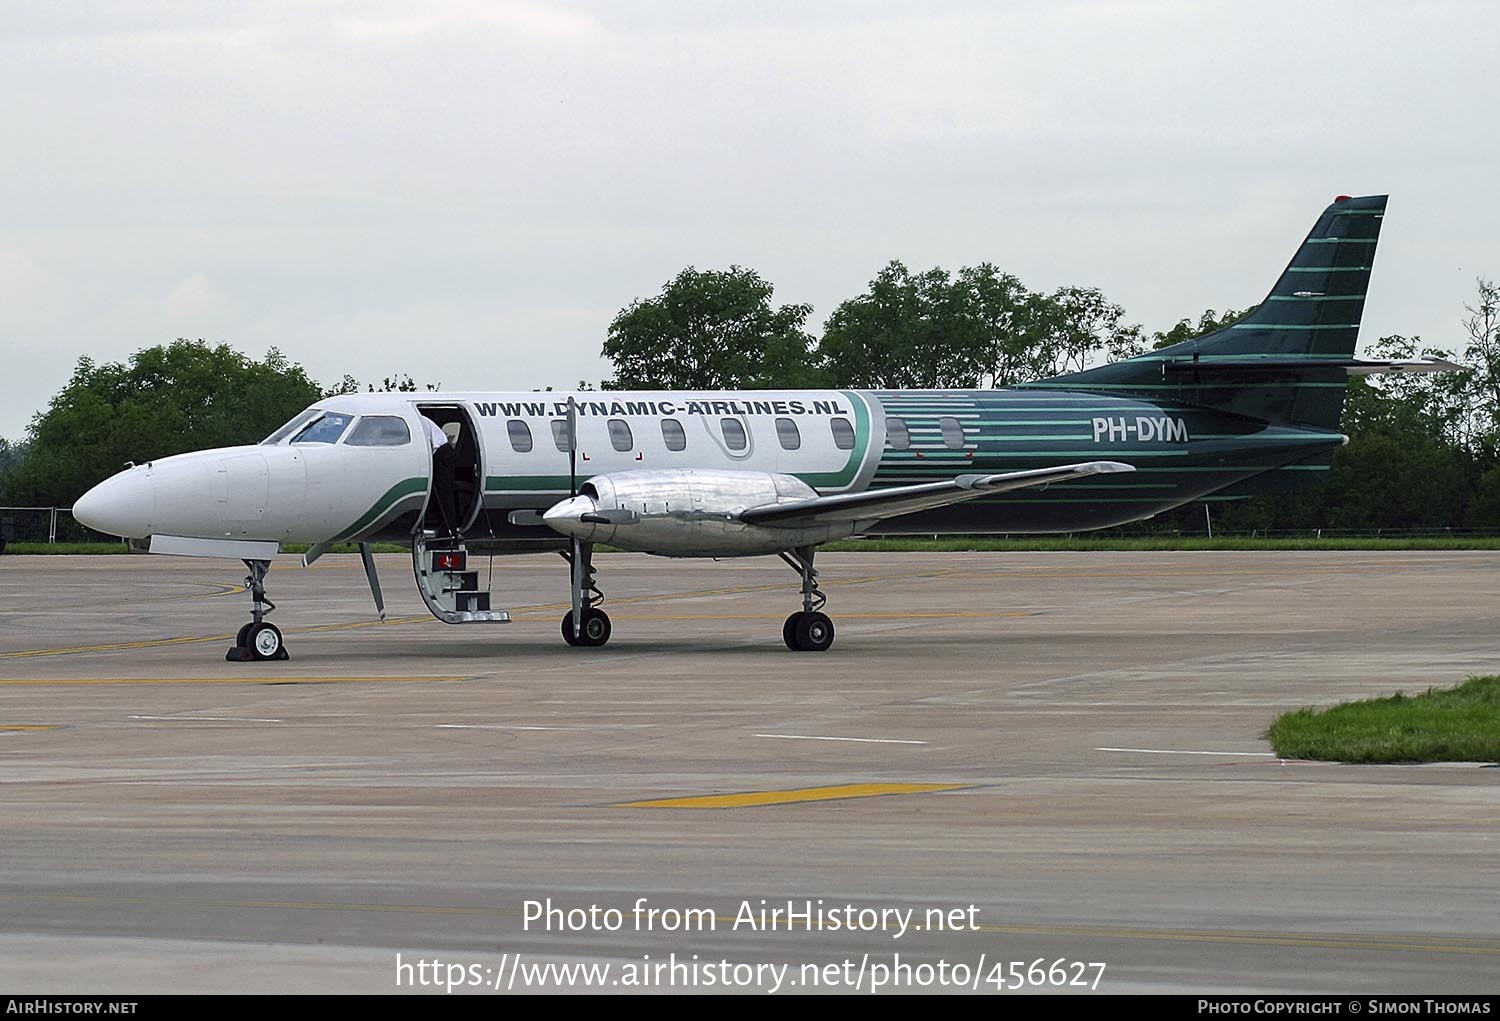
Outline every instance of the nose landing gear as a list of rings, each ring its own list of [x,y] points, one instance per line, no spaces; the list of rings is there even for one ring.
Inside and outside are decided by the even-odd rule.
[[[276,626],[263,619],[276,607],[266,596],[263,580],[270,566],[270,560],[248,560],[243,560],[250,572],[244,581],[252,599],[252,622],[245,624],[237,633],[235,645],[226,652],[226,661],[235,662],[286,660],[290,657],[285,649],[282,634]]]
[[[593,543],[574,539],[569,552],[562,554],[570,566],[573,609],[564,616],[561,623],[562,636],[568,645],[576,647],[600,647],[607,643],[612,632],[612,624],[607,614],[597,606],[604,600],[596,581],[597,572],[592,563]]]

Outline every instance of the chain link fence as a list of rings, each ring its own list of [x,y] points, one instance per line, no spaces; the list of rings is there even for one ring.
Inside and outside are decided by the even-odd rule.
[[[76,522],[70,508],[42,507],[0,507],[0,553],[8,543],[95,543],[114,544],[124,542],[120,538],[94,531]],[[1341,529],[1329,528],[1230,530],[1214,527],[1211,534],[1216,538],[1315,539],[1340,539],[1492,538],[1500,535],[1495,529]],[[1145,530],[1111,529],[1103,532],[1070,533],[1062,536],[989,534],[970,536],[923,533],[896,533],[916,538],[949,539],[974,538],[1015,538],[1019,539],[1068,538],[1126,539],[1137,538],[1201,538],[1206,533],[1183,530]],[[877,539],[893,536],[870,536]]]
[[[43,507],[0,507],[0,552],[9,543],[119,543],[122,539],[97,532],[78,523],[69,508]]]

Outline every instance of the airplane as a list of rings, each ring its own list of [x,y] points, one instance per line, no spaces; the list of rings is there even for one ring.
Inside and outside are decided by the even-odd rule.
[[[1104,528],[1141,520],[1193,501],[1243,497],[1299,485],[1328,472],[1333,452],[1348,440],[1337,430],[1349,378],[1373,373],[1448,371],[1459,367],[1437,359],[1369,360],[1353,354],[1387,196],[1339,197],[1324,210],[1265,300],[1239,322],[1202,337],[1068,375],[991,390],[652,391],[350,394],[321,399],[257,444],[187,453],[134,465],[95,486],[74,504],[74,517],[92,529],[142,543],[153,553],[243,560],[253,611],[225,658],[247,662],[288,658],[264,585],[272,559],[287,544],[309,544],[304,567],[338,543],[357,543],[380,618],[386,616],[370,544],[391,541],[410,546],[417,589],[432,616],[452,625],[508,622],[469,566],[469,554],[557,551],[569,564],[572,607],[561,620],[562,638],[573,647],[600,647],[612,636],[593,556],[598,545],[668,557],[778,556],[800,575],[802,608],[785,618],[782,641],[794,651],[827,651],[836,635],[813,562],[818,546],[835,539],[878,533],[1062,533]]]

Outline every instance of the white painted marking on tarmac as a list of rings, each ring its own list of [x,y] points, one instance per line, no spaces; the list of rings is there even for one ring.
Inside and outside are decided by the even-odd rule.
[[[851,737],[777,734],[756,733],[754,737],[763,738],[848,742],[867,743],[889,743],[915,745],[927,745],[927,741],[900,739],[882,739]]]
[[[226,722],[285,722],[281,719],[202,716],[169,716],[131,715],[127,719],[154,721],[203,721]]]
[[[1276,757],[1275,753],[1265,752],[1222,751],[1200,750],[1174,750],[1133,748],[1099,747],[1096,751],[1153,754],[1174,754],[1216,756]]]
[[[553,726],[531,725],[474,725],[440,724],[435,726],[439,729],[515,730],[528,731],[574,731],[642,729],[654,727],[656,724],[616,724]]]

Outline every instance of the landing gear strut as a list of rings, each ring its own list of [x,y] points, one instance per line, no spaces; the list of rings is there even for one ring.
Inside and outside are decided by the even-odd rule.
[[[276,626],[263,619],[276,607],[265,595],[264,578],[271,565],[269,560],[243,560],[250,572],[245,581],[245,586],[252,596],[252,621],[241,628],[237,634],[235,646],[226,652],[226,661],[285,660],[289,658],[284,646],[282,634]]]
[[[612,630],[610,618],[598,607],[604,597],[595,580],[596,571],[592,564],[593,544],[574,538],[570,551],[562,554],[571,567],[572,609],[562,619],[561,632],[564,639],[570,646],[585,647],[598,647],[608,643]]]
[[[788,648],[797,651],[826,651],[834,643],[835,631],[832,620],[820,610],[827,600],[817,584],[817,572],[813,565],[815,547],[807,546],[778,554],[782,560],[799,573],[802,579],[803,610],[790,615],[783,624],[783,639]]]

